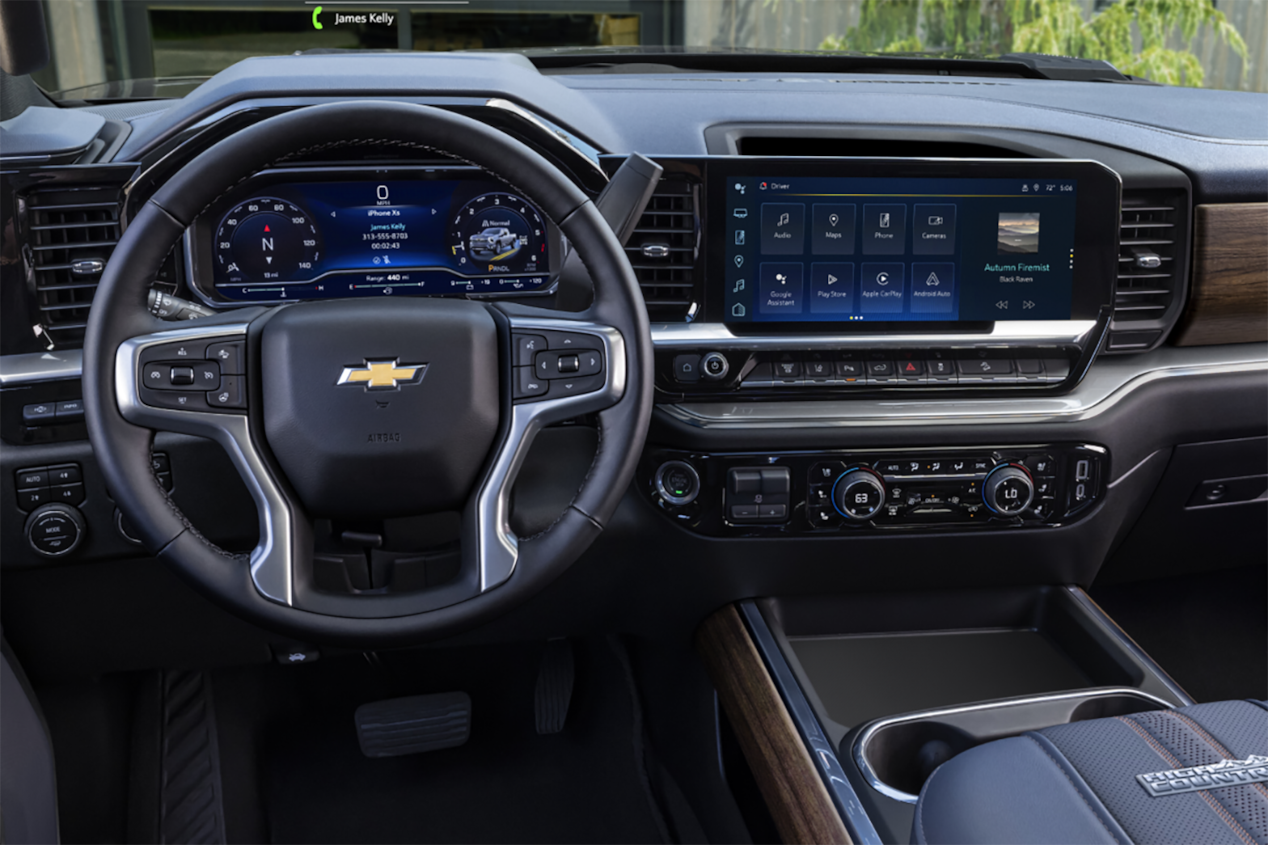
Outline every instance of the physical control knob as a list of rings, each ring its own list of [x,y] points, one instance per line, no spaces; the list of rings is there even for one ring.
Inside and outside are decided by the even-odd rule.
[[[47,504],[30,513],[25,525],[25,535],[31,548],[42,556],[53,558],[64,557],[78,547],[85,533],[85,523],[78,509],[64,504]]]
[[[719,380],[725,377],[729,370],[729,363],[726,357],[722,353],[714,351],[705,354],[701,359],[700,369],[704,377],[709,380]]]
[[[884,503],[886,494],[884,483],[881,477],[869,469],[857,468],[848,471],[837,479],[833,487],[832,495],[834,507],[842,516],[854,521],[868,520],[878,512]]]
[[[1001,515],[1012,516],[1020,514],[1030,506],[1034,496],[1034,484],[1029,472],[1019,465],[1013,464],[1002,464],[990,472],[984,481],[982,490],[984,501],[989,509]]]

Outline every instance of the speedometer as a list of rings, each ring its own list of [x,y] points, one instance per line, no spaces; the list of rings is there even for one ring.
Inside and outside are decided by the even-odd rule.
[[[214,258],[223,279],[231,284],[247,284],[267,282],[284,282],[312,277],[317,263],[321,257],[321,239],[316,225],[302,209],[289,201],[261,196],[236,205],[225,215],[216,232]]]
[[[472,275],[530,274],[547,272],[547,228],[538,211],[526,200],[513,194],[502,192],[489,192],[471,199],[452,216],[448,228],[448,245],[461,273]]]

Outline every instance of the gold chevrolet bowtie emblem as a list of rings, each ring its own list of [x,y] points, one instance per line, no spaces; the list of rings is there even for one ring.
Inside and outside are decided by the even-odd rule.
[[[398,389],[400,385],[416,383],[422,380],[427,364],[403,365],[398,363],[399,359],[387,360],[366,361],[364,367],[345,367],[336,385],[364,386],[368,390]]]

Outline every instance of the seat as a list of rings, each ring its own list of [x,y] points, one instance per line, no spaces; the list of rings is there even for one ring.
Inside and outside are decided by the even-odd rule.
[[[992,843],[1105,843],[1109,845],[1183,845],[1187,843],[1245,845],[1268,844],[1268,703],[1257,701],[1228,701],[1064,724],[979,745],[953,758],[935,770],[921,791],[914,816],[912,842],[969,845]]]

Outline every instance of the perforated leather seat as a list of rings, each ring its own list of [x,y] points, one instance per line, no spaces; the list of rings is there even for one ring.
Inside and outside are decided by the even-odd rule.
[[[915,843],[1093,843],[1266,845],[1268,838],[1268,768],[1268,704],[1256,701],[1228,701],[1061,725],[981,745],[955,757],[937,769],[925,784],[916,807],[912,838]],[[1212,765],[1190,773],[1175,771]]]

